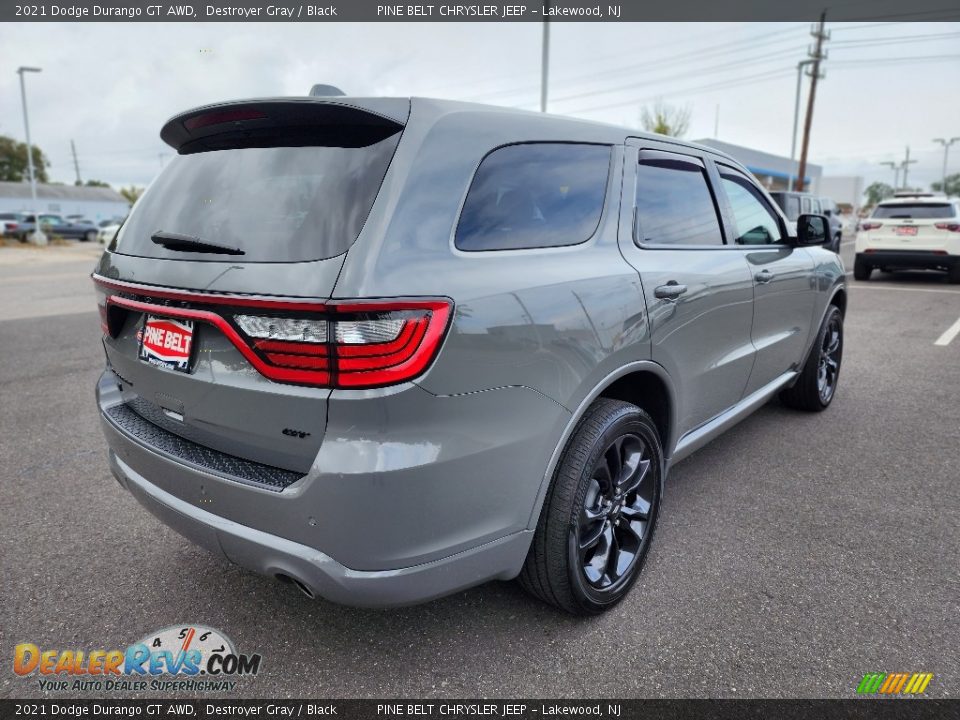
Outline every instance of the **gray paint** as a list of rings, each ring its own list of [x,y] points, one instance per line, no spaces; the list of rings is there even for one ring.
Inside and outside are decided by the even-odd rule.
[[[191,376],[157,370],[134,359],[133,326],[105,342],[112,367],[134,384],[121,391],[111,370],[101,378],[97,398],[102,408],[136,395],[173,395],[184,403],[184,422],[226,453],[303,469],[305,477],[278,494],[262,491],[182,464],[133,442],[104,419],[115,472],[144,504],[180,531],[254,571],[291,574],[331,599],[368,604],[416,601],[519,571],[551,477],[565,444],[589,404],[617,379],[646,372],[662,380],[670,400],[665,463],[677,461],[734,423],[795,378],[830,300],[843,289],[843,267],[836,255],[822,248],[785,246],[640,248],[633,241],[635,170],[639,148],[673,150],[701,157],[716,185],[715,159],[743,168],[715,150],[593,123],[518,111],[414,98],[397,152],[366,225],[346,255],[320,262],[281,264],[147,260],[106,253],[97,272],[112,278],[194,290],[310,298],[447,297],[455,302],[454,318],[436,362],[415,381],[384,389],[331,391],[279,385],[259,376],[230,344],[209,328],[201,330],[206,354]],[[474,173],[485,155],[504,144],[538,141],[603,143],[613,147],[604,211],[594,236],[579,246],[547,249],[461,253],[452,246],[457,219]],[[293,420],[314,430],[306,443],[282,437],[280,429]],[[686,284],[689,291],[676,300],[659,299],[655,289],[671,280]],[[720,201],[722,229],[729,238],[733,229],[729,208]],[[772,282],[757,284],[756,274],[769,269]],[[417,568],[438,568],[426,581]],[[373,101],[336,100],[361,107]],[[381,102],[376,111],[402,106]]]

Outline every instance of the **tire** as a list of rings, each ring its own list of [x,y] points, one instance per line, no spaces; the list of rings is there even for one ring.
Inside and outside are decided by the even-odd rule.
[[[610,609],[625,597],[640,574],[652,540],[659,511],[663,485],[663,453],[656,425],[646,412],[628,403],[604,398],[596,401],[582,418],[564,450],[544,502],[534,538],[518,582],[532,595],[574,615],[594,615]],[[623,481],[618,487],[615,475]]]
[[[96,231],[90,230],[85,233],[81,239],[81,241],[86,242],[92,242],[96,241],[97,235]]]
[[[960,261],[953,264],[949,269],[948,274],[948,282],[954,284],[960,284]]]
[[[834,253],[839,254],[840,252],[840,248],[842,240],[842,234],[837,234],[834,239],[831,245],[831,248]]]
[[[818,412],[827,408],[831,403],[835,395],[842,360],[843,342],[843,320],[840,310],[832,304],[826,314],[814,344],[795,384],[779,393],[781,400],[785,405],[802,410]]]
[[[856,257],[854,265],[854,278],[858,281],[865,281],[869,280],[873,267],[868,264],[859,257]]]

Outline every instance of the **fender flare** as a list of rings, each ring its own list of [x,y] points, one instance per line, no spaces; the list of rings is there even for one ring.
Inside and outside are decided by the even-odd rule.
[[[538,522],[544,500],[551,483],[561,456],[570,438],[591,404],[609,387],[617,380],[635,372],[645,371],[654,374],[663,382],[668,394],[671,447],[662,448],[663,466],[661,472],[666,471],[676,440],[676,391],[668,373],[661,365],[649,360],[642,360],[629,363],[620,367],[606,376],[592,388],[572,413],[551,456],[540,484],[527,526],[528,529],[535,529]]]

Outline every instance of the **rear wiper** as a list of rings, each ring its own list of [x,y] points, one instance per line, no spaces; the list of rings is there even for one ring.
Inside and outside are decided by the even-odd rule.
[[[244,255],[245,251],[239,248],[222,245],[195,237],[162,231],[157,231],[151,237],[152,242],[173,251],[194,252],[235,255]]]

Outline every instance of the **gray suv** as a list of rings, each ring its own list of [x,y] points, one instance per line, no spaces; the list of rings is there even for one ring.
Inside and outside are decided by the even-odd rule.
[[[151,185],[104,254],[94,274],[107,361],[96,391],[113,474],[149,511],[191,540],[234,563],[293,584],[306,594],[354,605],[383,606],[420,602],[494,579],[518,579],[535,596],[575,614],[598,613],[621,601],[637,578],[650,547],[668,469],[776,395],[798,409],[822,411],[835,396],[843,346],[844,270],[838,257],[820,246],[829,239],[825,217],[801,214],[794,237],[780,211],[740,163],[714,150],[614,126],[526,112],[429,99],[280,98],[211,105],[176,115],[160,131],[177,156]]]

